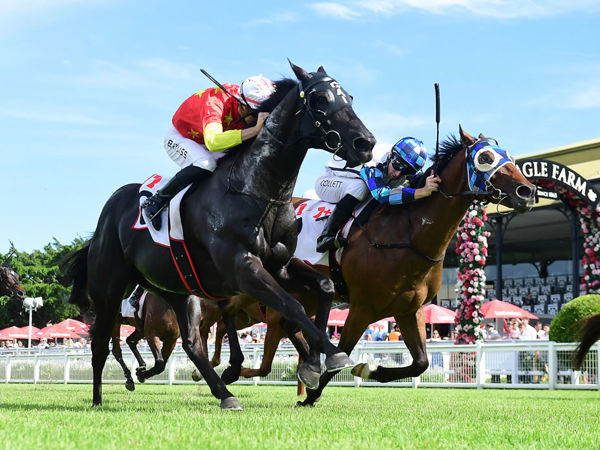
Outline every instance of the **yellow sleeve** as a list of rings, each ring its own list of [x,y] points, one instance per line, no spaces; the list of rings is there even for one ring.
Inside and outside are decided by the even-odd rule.
[[[241,134],[241,130],[230,130],[223,132],[222,125],[219,123],[213,122],[206,125],[203,133],[205,145],[210,152],[220,152],[240,144],[242,143]]]

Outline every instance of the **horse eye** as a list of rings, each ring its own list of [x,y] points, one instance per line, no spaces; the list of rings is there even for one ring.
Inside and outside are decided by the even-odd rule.
[[[478,157],[478,163],[481,165],[487,165],[491,164],[494,160],[492,156],[491,152],[482,152]]]
[[[326,110],[329,105],[333,102],[333,95],[328,90],[324,92],[320,92],[314,93],[311,97],[310,101],[310,105],[313,109],[322,111]]]

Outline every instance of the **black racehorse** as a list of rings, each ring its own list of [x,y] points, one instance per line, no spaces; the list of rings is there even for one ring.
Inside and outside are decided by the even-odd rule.
[[[326,322],[313,324],[298,301],[288,293],[316,289],[327,308],[335,292],[331,280],[292,255],[296,246],[297,226],[291,198],[299,169],[309,148],[319,148],[337,154],[351,165],[357,165],[371,159],[375,139],[353,111],[351,97],[321,68],[311,74],[291,64],[298,81],[280,80],[272,97],[263,103],[262,109],[272,111],[256,139],[222,158],[215,172],[182,200],[181,219],[185,233],[186,249],[205,295],[219,299],[243,292],[279,312],[302,330],[311,347],[311,357],[299,369],[299,377],[313,385],[320,374],[320,353],[325,353],[326,370],[337,370],[354,365],[349,357],[330,342],[325,333]],[[109,351],[108,343],[121,300],[136,283],[167,301],[177,314],[184,350],[199,370],[223,409],[241,409],[241,405],[218,376],[203,353],[199,333],[200,310],[187,299],[189,292],[173,262],[170,250],[154,244],[149,233],[131,229],[138,216],[138,184],[131,184],[118,189],[105,205],[93,236],[84,248],[71,255],[64,267],[68,279],[74,281],[70,301],[85,306],[91,296],[96,312],[96,322],[92,337],[93,405],[102,404],[101,376]]]

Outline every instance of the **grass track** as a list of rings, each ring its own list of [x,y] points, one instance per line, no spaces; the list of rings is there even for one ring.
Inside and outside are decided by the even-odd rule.
[[[585,449],[600,448],[600,391],[553,391],[389,388],[385,387],[365,388],[328,387],[322,400],[313,408],[295,408],[295,388],[288,386],[232,386],[245,409],[241,412],[223,412],[205,385],[137,385],[134,393],[126,391],[123,385],[104,385],[104,406],[91,409],[91,385],[0,384],[0,449],[122,449],[126,448],[209,449],[395,449],[399,448],[456,449],[464,448],[491,449],[512,448]]]

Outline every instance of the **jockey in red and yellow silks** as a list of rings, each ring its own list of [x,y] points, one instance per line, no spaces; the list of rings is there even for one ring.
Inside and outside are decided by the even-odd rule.
[[[164,146],[170,158],[182,168],[167,184],[144,202],[141,209],[147,223],[149,220],[157,230],[161,227],[161,211],[180,190],[191,183],[209,176],[216,169],[218,159],[225,155],[227,150],[257,136],[269,113],[259,112],[256,118],[248,113],[255,109],[275,91],[275,84],[261,75],[247,78],[240,86],[232,84],[223,84],[226,91],[219,87],[206,89],[198,92],[184,101],[174,114],[172,121],[173,126],[166,132]]]
[[[185,100],[174,114],[172,122],[176,130],[183,136],[205,146],[209,151],[218,152],[230,148],[241,143],[241,129],[245,127],[245,122],[241,120],[238,110],[238,100],[228,94],[219,87],[199,91]],[[238,96],[239,85],[225,84],[227,91],[234,96]]]

